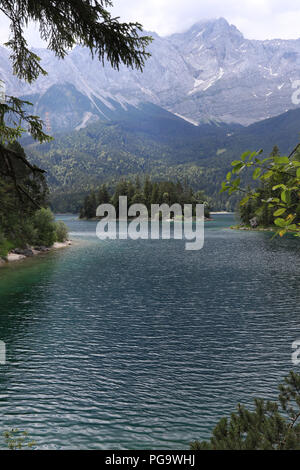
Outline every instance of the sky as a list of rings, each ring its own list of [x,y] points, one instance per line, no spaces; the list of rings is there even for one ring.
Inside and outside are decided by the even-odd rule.
[[[114,6],[111,10],[112,16],[120,16],[123,21],[138,21],[143,24],[144,28],[149,31],[154,31],[163,36],[177,32],[181,32],[186,30],[195,23],[202,20],[223,17],[233,24],[249,39],[296,39],[300,37],[300,3],[296,0],[113,0]],[[27,34],[28,41],[31,46],[40,47],[44,45],[40,40],[37,28],[31,25]],[[9,34],[8,21],[0,15],[0,44],[7,40]]]

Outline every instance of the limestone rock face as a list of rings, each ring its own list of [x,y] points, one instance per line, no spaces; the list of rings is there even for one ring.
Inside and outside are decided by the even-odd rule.
[[[26,97],[35,103],[35,111],[55,130],[79,129],[98,119],[113,119],[118,115],[118,111],[147,102],[153,103],[196,124],[212,120],[239,123],[245,125],[280,114],[297,107],[292,101],[292,96],[295,91],[292,86],[295,81],[300,80],[300,40],[276,40],[262,41],[246,39],[237,28],[222,18],[215,20],[199,22],[186,32],[165,37],[160,37],[154,33],[149,33],[155,38],[149,49],[153,56],[147,61],[144,74],[121,66],[120,72],[114,70],[107,64],[103,67],[97,60],[92,60],[88,51],[78,46],[62,61],[56,58],[52,52],[42,49],[34,51],[41,57],[43,67],[48,71],[48,75],[40,78],[30,86],[18,80],[12,74],[9,59],[9,51],[0,47],[0,78],[5,81],[7,93]]]

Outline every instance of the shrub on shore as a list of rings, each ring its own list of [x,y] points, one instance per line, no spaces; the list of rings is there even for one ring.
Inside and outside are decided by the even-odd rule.
[[[3,233],[0,232],[0,258],[2,258],[6,257],[10,250],[14,248],[14,244],[6,239],[3,234]]]
[[[21,221],[18,228],[12,235],[10,239],[1,232],[0,233],[0,258],[5,258],[12,249],[17,248],[25,248],[29,246],[40,246],[51,247],[56,242],[65,242],[68,238],[68,230],[63,221],[55,222],[54,214],[52,213],[50,209],[42,208],[34,213],[34,214],[31,218],[24,221]]]
[[[68,231],[67,227],[63,221],[60,221],[56,222],[56,241],[59,242],[63,243],[64,242],[68,239]]]
[[[33,219],[33,223],[35,231],[34,244],[36,245],[49,247],[53,245],[56,240],[56,226],[53,213],[48,209],[42,208],[35,213]]]
[[[68,238],[68,230],[64,222],[62,221],[55,222],[54,215],[49,208],[42,208],[35,213],[34,217],[33,222],[35,233],[34,240],[34,244],[39,246],[43,246],[50,247],[56,242],[65,242]]]

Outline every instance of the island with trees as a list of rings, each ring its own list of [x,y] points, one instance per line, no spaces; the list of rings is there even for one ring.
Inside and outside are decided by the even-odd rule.
[[[128,207],[133,204],[143,204],[147,207],[148,213],[151,213],[151,204],[166,204],[170,206],[174,204],[179,204],[183,208],[185,204],[191,204],[193,207],[193,213],[195,213],[196,204],[204,204],[205,208],[205,219],[210,220],[210,212],[206,197],[202,191],[194,192],[192,188],[188,186],[186,182],[183,184],[178,181],[176,183],[169,181],[153,181],[147,176],[142,183],[138,176],[134,182],[125,180],[120,180],[112,191],[104,184],[98,189],[92,191],[85,197],[83,205],[80,211],[80,219],[92,219],[96,217],[96,210],[99,205],[109,203],[114,206],[118,215],[119,196],[127,196]]]

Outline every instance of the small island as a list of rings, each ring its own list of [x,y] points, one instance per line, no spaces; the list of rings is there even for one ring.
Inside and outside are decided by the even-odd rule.
[[[205,220],[211,220],[210,216],[210,212],[208,199],[202,191],[195,192],[191,187],[178,181],[176,183],[168,181],[153,181],[147,176],[142,183],[138,176],[134,182],[125,180],[119,181],[114,187],[114,189],[110,188],[104,183],[101,187],[93,190],[85,197],[83,205],[80,211],[80,219],[91,220],[96,219],[96,211],[98,206],[102,204],[112,204],[115,208],[118,217],[119,212],[119,196],[126,196],[128,201],[128,207],[134,204],[142,204],[146,206],[149,214],[151,213],[151,204],[166,204],[171,207],[174,204],[178,204],[183,208],[185,204],[191,204],[193,207],[193,216],[196,216],[196,204],[204,204],[205,208]]]

